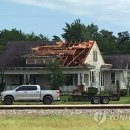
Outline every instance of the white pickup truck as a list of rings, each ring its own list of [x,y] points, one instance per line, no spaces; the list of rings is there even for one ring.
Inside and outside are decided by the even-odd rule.
[[[12,90],[5,91],[1,92],[1,99],[3,104],[8,105],[12,105],[14,101],[42,101],[44,105],[45,104],[52,104],[52,102],[60,99],[59,95],[60,96],[59,90],[41,90],[40,86],[38,85],[20,85],[22,86],[18,86],[16,89]]]

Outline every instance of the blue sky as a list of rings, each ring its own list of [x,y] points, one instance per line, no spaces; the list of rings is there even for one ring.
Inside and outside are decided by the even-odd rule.
[[[99,27],[99,30],[104,29],[114,32],[115,36],[118,32],[126,31],[130,32],[130,0],[108,0],[110,1],[104,0],[51,0],[1,0],[0,3],[0,30],[7,29],[11,30],[10,29],[14,28],[21,29],[24,33],[29,33],[33,32],[37,34],[41,33],[46,36],[50,37],[51,39],[53,35],[57,35],[60,36],[63,32],[63,27],[65,27],[65,22],[70,23],[74,21],[74,20],[78,18],[82,21],[80,22],[86,25],[93,23]]]

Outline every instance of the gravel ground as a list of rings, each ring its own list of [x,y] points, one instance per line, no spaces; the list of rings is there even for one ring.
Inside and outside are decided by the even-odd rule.
[[[39,109],[22,109],[24,110],[20,109],[18,110],[12,109],[14,110],[0,110],[0,116],[5,115],[33,115],[31,114],[35,115],[33,114],[38,115],[43,115],[47,116],[52,115],[88,115],[93,116],[96,115],[94,114],[98,112],[99,113],[105,113],[105,115],[130,115],[130,109],[43,109],[45,110]]]

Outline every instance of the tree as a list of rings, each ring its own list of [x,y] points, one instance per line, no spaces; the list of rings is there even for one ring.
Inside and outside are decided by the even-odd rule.
[[[102,30],[99,32],[100,36],[100,40],[97,42],[100,44],[98,44],[101,51],[104,52],[111,52],[118,51],[117,44],[117,39],[113,34],[113,32],[108,31],[103,29],[104,30]]]
[[[1,31],[0,32],[0,41],[7,41],[5,42],[10,41],[22,41],[26,40],[26,36],[21,30],[17,30],[16,28],[11,30],[10,31],[5,29]]]
[[[95,41],[99,40],[98,26],[93,24],[91,24],[86,27],[87,31],[86,38],[87,36],[87,40],[95,40]]]
[[[0,31],[0,52],[6,47],[6,43],[9,41],[49,41],[48,37],[45,36],[41,34],[37,35],[33,32],[30,34],[26,34],[21,31],[22,30],[17,30],[16,28],[11,30],[7,30],[5,29]]]
[[[74,42],[76,41],[77,42],[88,40],[86,38],[87,29],[86,31],[86,26],[85,25],[80,23],[80,19],[76,19],[75,21],[70,24],[66,23],[66,26],[63,28],[64,32],[62,35],[62,36],[66,41],[71,42],[71,41]]]
[[[55,89],[53,90],[59,89],[59,87],[60,87],[64,84],[65,80],[65,75],[63,75],[63,72],[62,67],[58,61],[56,59],[53,63],[51,62],[47,64],[47,68],[49,69],[50,73],[48,77],[47,77],[50,81],[51,89]]]
[[[55,35],[53,36],[51,37],[53,37],[52,41],[58,41],[56,42],[61,41],[60,37]]]
[[[75,42],[80,42],[92,40],[99,41],[100,37],[100,34],[98,32],[98,26],[93,24],[91,24],[87,26],[81,23],[79,19],[74,20],[71,24],[66,23],[66,26],[63,28],[64,32],[62,35],[63,38],[67,41],[72,42],[70,41],[74,42],[77,41]]]
[[[126,32],[119,32],[118,35],[118,43],[121,44],[125,44],[126,41],[130,40],[130,33],[129,35],[128,31],[124,31]]]
[[[26,36],[26,40],[31,41],[49,41],[49,39],[43,35],[42,34],[36,35],[33,31],[31,34],[27,34]]]

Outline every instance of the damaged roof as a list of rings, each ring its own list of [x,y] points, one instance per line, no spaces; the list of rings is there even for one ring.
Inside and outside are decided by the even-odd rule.
[[[83,65],[86,58],[95,41],[91,41],[87,42],[77,43],[72,43],[58,42],[54,45],[44,45],[33,47],[31,53],[28,53],[25,57],[31,61],[32,61],[32,65],[33,64],[33,60],[30,60],[32,58],[44,57],[49,56],[58,57],[59,62],[64,66],[78,66]],[[30,62],[28,63],[30,64]]]

